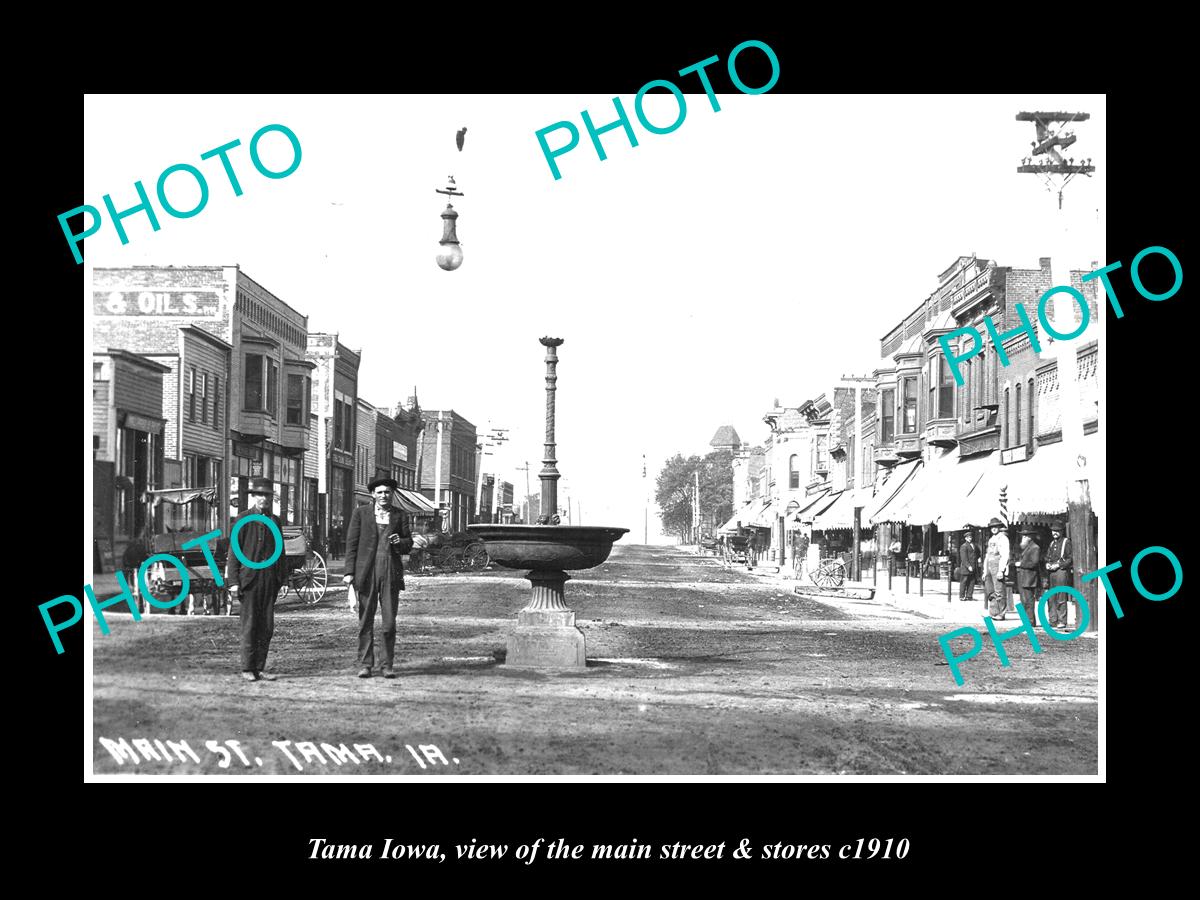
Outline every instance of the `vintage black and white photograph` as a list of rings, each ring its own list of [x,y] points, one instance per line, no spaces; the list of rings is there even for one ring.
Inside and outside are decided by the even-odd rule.
[[[60,219],[68,252],[78,254],[91,340],[90,601],[81,597],[89,701],[87,780],[175,776],[232,779],[458,778],[946,778],[1103,780],[1100,634],[1114,616],[1097,571],[1106,564],[1105,339],[1112,294],[1106,269],[1106,107],[1104,95],[800,95],[773,92],[771,48],[754,41],[699,74],[670,59],[639,94],[86,95],[82,207]],[[1122,262],[1151,296],[1170,292],[1176,260],[1164,247]],[[72,609],[45,610],[49,641]],[[1170,561],[1146,558],[1146,579],[1168,573]]]

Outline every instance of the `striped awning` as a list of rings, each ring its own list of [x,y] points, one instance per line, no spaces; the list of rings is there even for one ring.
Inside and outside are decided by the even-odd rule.
[[[856,507],[864,507],[872,500],[870,487],[841,491],[836,499],[817,516],[812,525],[813,531],[826,531],[853,528],[854,511]],[[869,527],[865,515],[860,515],[860,527]]]
[[[906,522],[906,507],[916,493],[921,490],[925,481],[925,466],[919,459],[907,464],[911,469],[888,500],[877,506],[871,513],[869,520],[871,524],[878,524],[882,522]],[[890,483],[893,485],[899,473],[894,472]]]
[[[437,508],[429,499],[416,492],[404,489],[398,488],[393,492],[393,500],[398,507],[411,515],[424,517],[436,514]]]
[[[1025,461],[1001,467],[1008,485],[1008,505],[1013,515],[1065,515],[1068,508],[1068,479],[1077,469],[1062,441],[1045,446],[1038,447],[1031,458]],[[1080,452],[1090,458],[1097,457],[1099,440],[1096,434],[1084,438]]]

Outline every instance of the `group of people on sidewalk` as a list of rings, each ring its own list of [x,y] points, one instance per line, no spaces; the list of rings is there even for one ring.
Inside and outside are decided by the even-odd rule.
[[[1073,586],[1071,548],[1063,523],[1056,521],[1050,527],[1051,539],[1044,556],[1036,539],[1037,531],[1029,526],[1022,526],[1019,531],[1020,542],[1016,554],[1011,553],[1007,527],[1000,519],[993,517],[988,525],[991,535],[981,558],[972,531],[968,530],[959,549],[960,600],[972,600],[975,583],[983,582],[985,606],[993,619],[1002,620],[1013,610],[1008,589],[1008,584],[1015,583],[1027,618],[1034,625],[1038,624],[1036,607],[1044,589],[1061,586]],[[1056,628],[1067,628],[1068,599],[1061,592],[1048,599],[1046,615],[1049,625]]]
[[[383,623],[383,647],[381,673],[385,678],[395,678],[394,655],[399,592],[404,590],[403,556],[414,549],[423,549],[434,541],[429,535],[412,534],[407,514],[391,505],[397,483],[389,478],[377,478],[367,486],[375,502],[354,509],[347,531],[343,582],[354,591],[359,622],[357,658],[360,678],[371,678],[375,663],[374,624],[377,609],[381,611]],[[282,552],[275,563],[260,568],[244,564],[237,554],[230,553],[226,579],[230,594],[240,600],[241,634],[241,676],[245,681],[274,680],[275,676],[265,671],[268,652],[274,629],[274,604],[288,571]],[[233,526],[251,516],[262,517],[241,524],[239,542],[244,558],[256,564],[270,559],[275,549],[275,537],[261,518],[270,519],[279,530],[280,522],[270,510],[274,489],[270,479],[255,477],[249,482],[249,507],[239,515]]]

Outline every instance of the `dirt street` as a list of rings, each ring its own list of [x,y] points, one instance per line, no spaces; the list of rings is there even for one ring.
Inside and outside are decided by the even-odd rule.
[[[268,667],[279,679],[245,684],[238,675],[238,617],[110,616],[111,635],[94,630],[94,756],[96,773],[503,775],[580,774],[682,775],[757,774],[1095,774],[1097,770],[1097,648],[1095,640],[1044,641],[1039,655],[1024,637],[1006,643],[1012,666],[1003,669],[990,645],[964,668],[966,684],[956,688],[936,639],[954,626],[866,603],[819,603],[673,548],[617,545],[608,563],[568,581],[566,598],[586,636],[589,666],[579,672],[518,671],[502,665],[507,634],[530,591],[522,572],[501,571],[411,578],[401,603],[396,680],[355,678],[356,619],[340,586],[314,607],[280,603]],[[137,746],[120,765],[99,739]],[[185,740],[190,753],[167,746]]]

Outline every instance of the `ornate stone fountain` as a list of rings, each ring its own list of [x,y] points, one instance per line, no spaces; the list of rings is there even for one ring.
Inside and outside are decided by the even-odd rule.
[[[575,613],[566,606],[564,589],[568,571],[593,568],[608,559],[612,546],[629,529],[594,526],[559,526],[557,512],[557,483],[560,477],[557,467],[555,436],[555,405],[557,349],[564,341],[560,338],[542,337],[539,342],[546,347],[546,429],[544,466],[539,475],[542,486],[539,525],[469,524],[468,530],[485,542],[491,559],[505,568],[527,569],[533,592],[529,604],[518,613],[517,625],[508,637],[506,666],[573,668],[586,666],[584,633],[575,625]]]

